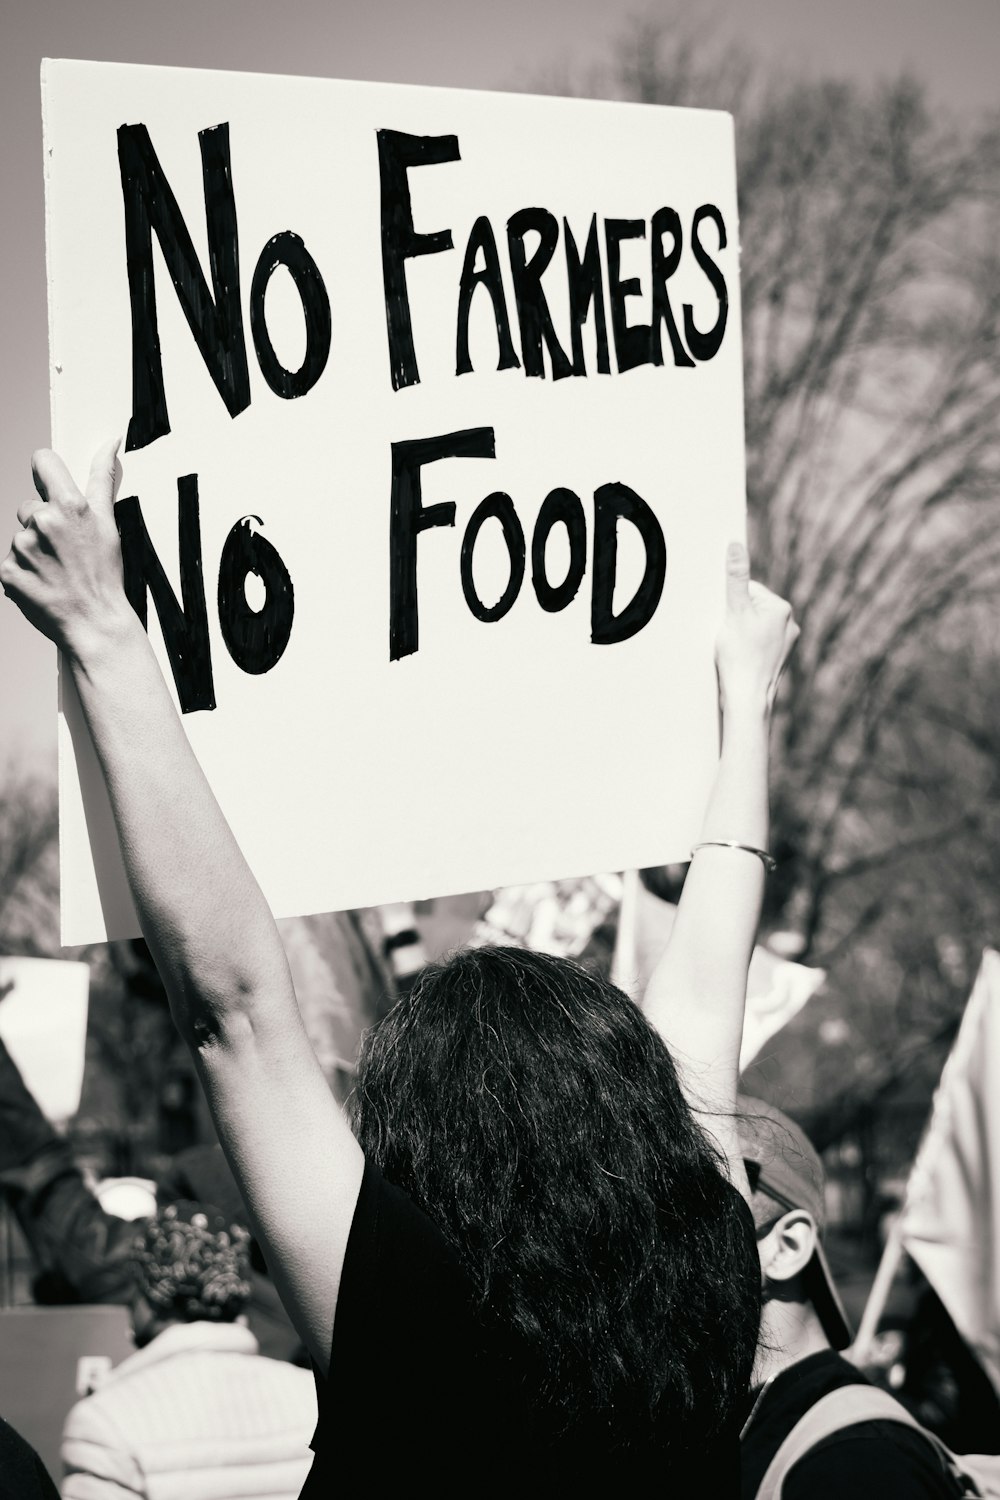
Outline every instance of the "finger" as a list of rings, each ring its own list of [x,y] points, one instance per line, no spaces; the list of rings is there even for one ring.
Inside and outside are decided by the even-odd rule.
[[[87,500],[94,510],[103,517],[113,515],[117,457],[121,441],[119,436],[104,443],[95,453],[91,466],[86,491]]]
[[[35,571],[29,558],[22,555],[16,544],[16,537],[6,556],[0,563],[0,585],[7,596],[16,600],[24,591],[29,575]],[[16,534],[22,538],[25,533]]]
[[[726,557],[726,601],[728,609],[738,611],[746,609],[750,602],[750,567],[747,549],[742,543],[733,541],[728,545]]]
[[[763,611],[777,616],[781,616],[788,620],[792,620],[792,608],[789,602],[763,584],[755,580],[751,579],[748,584],[748,592],[751,602],[758,608],[763,607]]]
[[[32,455],[32,471],[35,487],[43,501],[60,502],[75,508],[83,503],[83,496],[62,459],[50,449],[40,449]]]
[[[782,644],[782,655],[776,683],[782,679],[800,634],[800,629],[791,615],[786,623]]]
[[[38,538],[33,529],[25,529],[16,533],[12,539],[9,556],[20,566],[33,571],[37,570],[37,558]]]
[[[44,503],[39,497],[26,499],[17,510],[17,517],[22,527],[30,525],[33,516]]]

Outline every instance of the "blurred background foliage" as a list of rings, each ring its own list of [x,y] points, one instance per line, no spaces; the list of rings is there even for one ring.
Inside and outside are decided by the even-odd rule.
[[[1000,569],[1000,200],[1000,121],[950,118],[912,77],[871,86],[783,75],[744,50],[724,45],[689,11],[633,23],[612,62],[584,90],[645,102],[727,109],[735,116],[739,184],[749,523],[755,574],[793,602],[803,632],[787,677],[775,730],[772,845],[781,863],[770,884],[764,931],[784,953],[829,970],[827,987],[751,1068],[747,1084],[798,1114],[822,1147],[843,1147],[869,1183],[867,1213],[877,1211],[877,1184],[908,1161],[985,944],[1000,940],[1000,649],[996,605]]]

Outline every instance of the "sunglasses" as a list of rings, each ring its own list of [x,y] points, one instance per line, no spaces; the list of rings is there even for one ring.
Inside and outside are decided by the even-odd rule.
[[[761,1166],[758,1162],[744,1158],[744,1164],[752,1194],[761,1193],[778,1206],[779,1212],[764,1222],[755,1225],[755,1236],[758,1241],[762,1240],[787,1213],[801,1208],[800,1204],[794,1202],[784,1193],[771,1185],[770,1181],[762,1176]]]

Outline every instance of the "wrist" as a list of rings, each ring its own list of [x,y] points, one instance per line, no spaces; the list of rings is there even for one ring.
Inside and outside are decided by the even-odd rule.
[[[66,631],[61,647],[73,673],[90,677],[107,665],[119,659],[124,652],[141,640],[146,641],[146,633],[127,599],[122,595],[121,601],[108,608],[98,618],[77,621]]]
[[[745,726],[751,728],[769,725],[772,711],[770,696],[766,690],[751,686],[746,686],[733,689],[723,689],[720,699],[724,730]]]

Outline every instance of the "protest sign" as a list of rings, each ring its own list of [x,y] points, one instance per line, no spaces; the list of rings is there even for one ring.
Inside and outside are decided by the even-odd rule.
[[[724,544],[744,533],[744,489],[737,217],[732,122],[726,114],[600,102],[55,61],[43,67],[53,443],[82,478],[99,441],[127,431],[118,509],[129,597],[145,619],[196,754],[274,911],[287,916],[574,876],[685,857],[698,831],[718,744],[712,640],[722,606]],[[71,685],[63,676],[60,732],[64,942],[76,943],[137,930],[105,798]]]
[[[61,1125],[76,1113],[80,1102],[85,1056],[89,985],[89,966],[83,962],[20,957],[0,957],[0,1036],[29,1088],[49,1122]]]
[[[71,1407],[88,1390],[80,1378],[119,1364],[135,1351],[127,1307],[119,1305],[106,1306],[10,1307],[0,1310],[0,1405],[6,1421],[34,1447],[49,1474],[62,1474],[61,1444],[63,1425]]]

